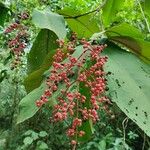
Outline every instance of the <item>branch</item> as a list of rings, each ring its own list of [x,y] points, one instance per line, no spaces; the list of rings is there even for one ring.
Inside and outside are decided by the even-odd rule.
[[[80,17],[88,15],[95,12],[99,12],[104,6],[106,4],[107,0],[105,0],[99,7],[92,11],[82,14],[74,16],[70,16],[66,14],[59,14],[62,15],[67,15],[63,18],[68,19],[76,19]]]

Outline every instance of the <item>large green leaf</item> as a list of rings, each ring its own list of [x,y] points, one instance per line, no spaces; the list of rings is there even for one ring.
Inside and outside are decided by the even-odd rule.
[[[42,29],[39,33],[28,55],[27,63],[28,65],[28,73],[29,73],[27,77],[24,82],[25,87],[27,92],[29,93],[30,92],[34,89],[40,86],[41,83],[43,79],[43,76],[42,76],[45,70],[47,70],[51,65],[53,59],[52,58],[55,53],[56,49],[58,46],[56,42],[57,37],[55,33],[47,29]]]
[[[150,46],[150,42],[142,40],[142,39],[127,37],[123,37],[125,36],[119,37],[118,36],[110,38],[112,41],[120,43],[127,47],[132,51],[142,58],[145,62],[150,63],[150,50],[149,52]]]
[[[39,109],[36,105],[35,103],[40,97],[42,95],[45,88],[44,84],[43,83],[40,87],[34,90],[22,99],[20,103],[19,104],[19,113],[17,119],[17,123],[20,123],[32,117]]]
[[[149,90],[150,76],[150,66],[140,61],[134,54],[124,51],[121,50],[117,47],[110,47],[105,50],[105,54],[109,55],[108,56],[108,62],[105,67],[105,71],[108,71],[112,73],[108,77],[108,84],[110,91],[110,96],[112,100],[113,101],[119,106],[121,110],[139,126],[149,137],[150,135],[150,108],[149,110],[150,102],[150,94]]]
[[[23,122],[28,119],[34,116],[36,113],[40,108],[36,106],[35,102],[40,98],[46,88],[46,86],[45,82],[43,82],[40,87],[39,87],[35,89],[22,99],[19,104],[19,113],[17,117],[17,123],[19,123]],[[61,92],[61,88],[62,89],[64,88],[64,84],[59,84],[59,87],[56,93],[55,91],[52,96],[49,99],[48,105],[51,106],[52,106],[57,102],[55,101],[58,96]]]
[[[116,14],[117,14],[120,9],[122,9],[123,3],[124,5],[124,0],[107,0],[102,10],[103,11],[102,15],[103,23],[105,27],[109,26],[113,21],[115,21]]]
[[[66,34],[65,20],[64,20],[63,16],[60,15],[52,12],[51,11],[46,9],[47,10],[42,11],[38,10],[35,9],[33,12],[33,14],[32,19],[34,24],[43,29],[43,28],[48,29],[52,31],[61,39],[65,38]]]
[[[78,10],[78,12],[73,9],[69,8],[65,8],[57,12],[60,14],[64,16],[66,21],[67,21],[68,25],[73,31],[77,33],[80,38],[83,37],[89,38],[90,37],[96,32],[99,32],[99,28],[97,24],[97,22],[93,15],[93,14],[84,15],[84,17]],[[79,17],[76,17],[77,16]]]
[[[48,53],[53,50],[57,48],[58,47],[56,43],[56,41],[57,37],[55,33],[47,29],[42,29],[39,33],[28,55],[28,73],[30,73],[34,71],[39,69],[40,66],[43,62]]]
[[[109,40],[120,43],[121,44],[122,44],[141,57],[148,62],[150,61],[150,50],[149,52],[150,46],[150,42],[144,40],[144,35],[136,28],[126,23],[123,23],[121,24],[108,29],[106,32],[106,36],[107,35]]]
[[[144,36],[140,30],[133,26],[127,23],[122,23],[120,24],[107,29],[106,32],[106,33],[108,37],[117,36],[128,36],[134,38],[142,38],[143,40]]]
[[[54,55],[56,51],[55,49],[54,49],[50,51],[45,58],[43,62],[38,68],[38,70],[34,71],[27,76],[27,78],[25,78],[24,83],[24,85],[26,89],[27,93],[31,92],[31,91],[40,86],[41,83],[44,78],[44,77],[43,73],[50,68],[51,65],[53,60],[52,58]]]
[[[3,26],[6,18],[8,14],[9,9],[5,7],[5,5],[1,3],[0,4],[0,13],[1,11],[0,16],[0,26]]]

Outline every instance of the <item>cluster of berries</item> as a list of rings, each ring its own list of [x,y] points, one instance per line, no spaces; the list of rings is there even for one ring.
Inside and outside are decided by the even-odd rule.
[[[67,136],[70,137],[72,146],[76,146],[78,142],[78,138],[83,136],[87,133],[80,128],[86,121],[90,120],[94,123],[99,120],[98,111],[99,109],[103,109],[108,112],[110,112],[107,105],[111,103],[109,99],[107,98],[105,93],[106,89],[106,84],[105,73],[103,68],[108,58],[105,56],[101,56],[101,53],[106,46],[107,45],[93,45],[89,42],[84,39],[77,41],[75,33],[73,36],[73,40],[65,46],[64,41],[60,40],[59,42],[60,48],[58,48],[56,53],[53,58],[53,62],[51,71],[49,76],[46,81],[47,88],[44,92],[40,99],[36,101],[36,105],[39,107],[48,102],[50,97],[58,90],[60,84],[64,84],[65,88],[61,90],[59,95],[56,100],[57,104],[54,105],[53,110],[51,121],[56,122],[69,120],[73,120],[70,126],[66,132]],[[70,54],[76,50],[74,45],[78,43],[82,44],[83,48],[82,54],[77,58]],[[65,56],[64,50],[67,46],[68,53],[66,54],[67,58],[65,61],[63,61]],[[81,92],[81,88],[85,88],[85,93]],[[85,65],[87,61],[90,61],[90,65]],[[71,88],[74,86],[76,87],[72,92]],[[89,95],[87,97],[86,91]],[[73,77],[74,79],[70,78]]]
[[[17,67],[21,62],[21,57],[24,52],[25,47],[26,48],[28,41],[29,35],[27,31],[29,29],[24,25],[23,25],[22,21],[25,20],[27,20],[29,17],[28,13],[24,13],[26,12],[18,14],[16,19],[15,22],[14,22],[6,28],[4,32],[9,38],[9,40],[7,42],[8,47],[11,51],[12,55],[13,53],[14,58],[11,69],[17,68]]]

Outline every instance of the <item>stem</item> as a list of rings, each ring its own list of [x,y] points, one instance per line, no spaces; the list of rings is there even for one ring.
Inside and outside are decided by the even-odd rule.
[[[142,150],[146,149],[145,148],[145,146],[146,136],[144,132],[144,137],[143,141]]]
[[[70,85],[65,91],[63,96],[67,93],[68,89],[75,83],[78,81],[76,80],[74,81],[70,84]],[[84,51],[83,52],[77,59],[78,60],[90,49],[88,49]],[[70,66],[69,70],[71,68]],[[66,72],[68,71],[67,69]],[[82,67],[82,66],[81,65],[81,67]],[[79,68],[80,68],[80,67],[79,66]]]
[[[82,69],[86,72],[88,72],[85,68],[81,66]],[[91,78],[92,78],[94,82],[95,80],[94,78],[91,73]]]
[[[76,82],[78,81],[76,80],[72,82],[69,87],[68,86],[63,95],[64,97],[70,87]]]
[[[149,147],[150,147],[150,142],[148,138],[146,140]]]
[[[72,150],[76,150],[76,144],[75,144],[72,149]]]
[[[122,124],[123,128],[123,142],[125,148],[126,138],[126,130],[128,121],[128,117],[127,117],[123,120]]]
[[[101,5],[94,10],[92,11],[90,11],[86,13],[74,16],[70,16],[66,14],[63,14],[59,13],[62,15],[67,15],[63,18],[68,19],[76,19],[80,17],[88,15],[95,12],[99,12],[104,6],[107,1],[108,0],[105,0]]]
[[[147,28],[147,29],[150,34],[150,26],[146,17],[143,10],[141,5],[139,1],[140,0],[137,0],[138,4],[140,8],[140,10],[145,21]]]

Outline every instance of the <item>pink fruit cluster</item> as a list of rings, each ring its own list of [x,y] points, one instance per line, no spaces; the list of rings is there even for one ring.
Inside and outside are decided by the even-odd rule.
[[[97,111],[100,109],[108,110],[106,105],[110,103],[109,99],[105,96],[106,84],[105,73],[103,68],[108,58],[105,56],[101,56],[101,53],[106,46],[107,45],[93,45],[89,42],[84,39],[77,41],[75,36],[74,41],[75,42],[67,44],[67,48],[69,48],[67,55],[67,61],[63,61],[65,54],[63,50],[65,46],[63,41],[59,41],[60,45],[60,48],[58,48],[56,53],[53,58],[54,59],[50,73],[50,74],[46,81],[47,88],[44,93],[39,100],[36,101],[36,105],[39,107],[48,102],[51,97],[53,96],[54,92],[60,92],[58,97],[56,99],[57,104],[54,105],[53,110],[52,117],[51,121],[55,122],[71,120],[72,123],[69,126],[66,132],[67,136],[71,139],[71,144],[76,146],[78,142],[78,138],[83,136],[87,133],[82,128],[83,123],[90,120],[94,123],[100,119]],[[70,54],[70,48],[72,53],[72,51],[76,51],[74,47],[75,47],[74,43],[79,43],[83,45],[83,51],[81,55],[77,58]],[[85,65],[88,59],[92,63],[87,67]],[[81,88],[85,88],[85,93],[81,92]],[[60,89],[59,85],[64,85],[62,89]],[[74,85],[75,87],[73,91],[71,89]],[[87,97],[86,91],[89,95]]]
[[[25,20],[29,18],[29,15],[26,13],[20,13],[22,14],[18,14],[18,17],[15,22],[10,25],[5,30],[4,32],[7,36],[8,34],[9,39],[7,43],[8,47],[11,51],[14,56],[14,59],[12,64],[12,68],[16,68],[21,62],[21,57],[24,52],[25,47],[26,48],[28,40],[29,35],[27,31],[27,27],[25,25],[21,24],[21,21]]]

